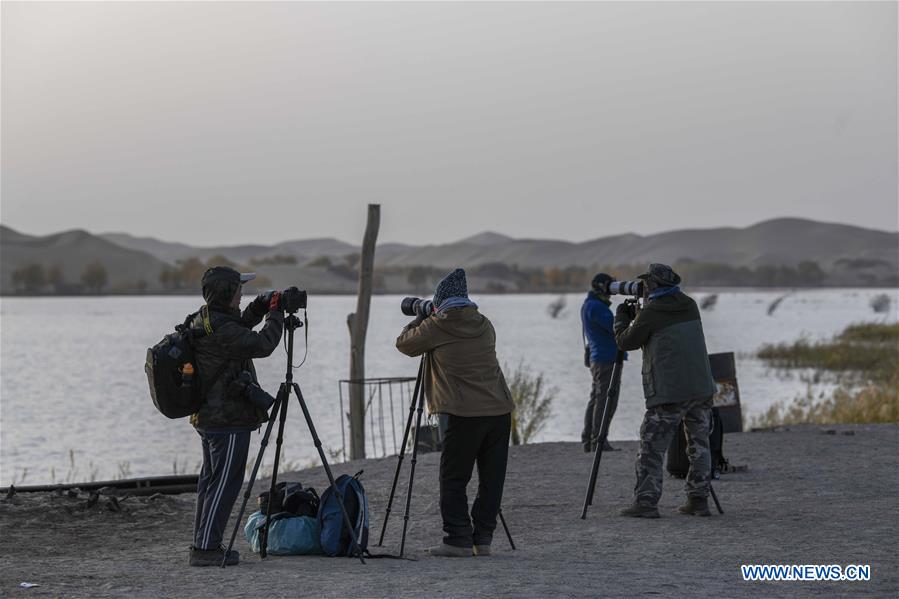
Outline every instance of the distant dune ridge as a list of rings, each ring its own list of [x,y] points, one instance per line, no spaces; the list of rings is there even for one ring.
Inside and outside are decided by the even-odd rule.
[[[589,270],[602,265],[644,265],[654,260],[675,263],[711,263],[752,269],[765,266],[796,267],[804,262],[815,262],[828,277],[827,284],[855,284],[893,280],[899,270],[899,233],[793,218],[781,218],[742,228],[679,230],[650,235],[623,234],[577,243],[557,240],[517,239],[489,231],[448,244],[417,246],[395,243],[378,245],[375,266],[383,272],[379,290],[399,292],[408,288],[406,270],[420,266],[443,270],[459,265],[471,268],[497,263],[521,269],[546,269],[576,267]],[[94,235],[79,229],[41,237],[27,235],[0,224],[0,292],[12,293],[21,288],[21,276],[13,284],[13,272],[35,263],[47,270],[54,268],[66,283],[62,288],[77,289],[85,268],[90,264],[101,263],[108,273],[105,292],[159,292],[169,289],[161,281],[162,272],[172,269],[179,261],[196,258],[203,262],[220,255],[238,264],[248,265],[265,276],[273,286],[298,282],[315,292],[353,293],[356,287],[352,256],[360,251],[358,246],[331,238],[286,241],[273,245],[252,245],[201,247],[120,233]]]

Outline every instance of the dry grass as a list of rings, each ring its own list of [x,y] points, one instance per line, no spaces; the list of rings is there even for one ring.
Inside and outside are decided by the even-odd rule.
[[[546,424],[551,413],[551,405],[557,393],[556,388],[547,388],[542,373],[534,373],[521,361],[508,378],[508,384],[516,407],[513,413],[512,422],[511,441],[513,445],[525,444],[533,440]],[[508,372],[509,368],[503,368]]]
[[[766,427],[802,423],[832,424],[843,423],[886,423],[899,422],[899,324],[860,324],[849,326],[831,341],[813,344],[805,340],[789,345],[771,345],[763,347],[758,356],[778,368],[814,368],[818,373],[827,372],[837,373],[841,384],[828,399],[816,400],[811,391],[804,397],[798,398],[788,405],[776,404],[763,415],[753,420],[754,427]]]

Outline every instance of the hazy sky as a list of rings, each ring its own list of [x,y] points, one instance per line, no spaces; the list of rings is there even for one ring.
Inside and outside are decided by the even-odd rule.
[[[775,216],[800,216],[892,230],[897,228],[897,3],[493,3],[489,4],[101,3],[26,4],[2,2],[2,223],[38,235],[78,226],[95,232],[122,231],[203,245],[328,236],[359,242],[368,201],[382,203],[381,241],[444,242],[490,229],[517,236],[581,240],[625,232],[649,233],[675,228],[749,224]]]

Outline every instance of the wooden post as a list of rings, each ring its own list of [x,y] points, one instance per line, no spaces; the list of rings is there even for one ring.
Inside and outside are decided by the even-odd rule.
[[[369,317],[372,288],[374,257],[380,219],[380,204],[369,204],[360,262],[359,283],[356,311],[347,316],[347,323],[350,334],[350,373],[349,378],[353,381],[362,381],[365,377],[364,361],[366,336]],[[350,459],[365,459],[365,396],[363,384],[349,383]]]

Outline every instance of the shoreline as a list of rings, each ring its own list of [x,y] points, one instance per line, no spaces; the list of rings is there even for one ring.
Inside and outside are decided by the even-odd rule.
[[[406,555],[417,560],[368,560],[364,567],[355,560],[319,557],[273,557],[263,561],[250,553],[243,537],[237,537],[242,565],[224,570],[187,568],[194,494],[118,499],[121,512],[109,507],[107,497],[86,509],[86,499],[42,494],[0,500],[1,549],[0,592],[9,593],[21,582],[40,583],[29,594],[72,597],[161,596],[233,597],[262,592],[275,596],[324,596],[419,597],[424,593],[449,596],[519,597],[633,595],[751,597],[759,594],[803,596],[863,593],[888,596],[899,591],[899,559],[895,551],[899,525],[892,516],[899,507],[899,424],[877,425],[790,426],[770,431],[726,434],[723,453],[734,465],[748,465],[748,471],[724,475],[714,485],[726,514],[703,518],[680,517],[674,510],[683,500],[682,481],[665,476],[660,520],[634,520],[617,516],[617,510],[631,500],[636,442],[619,442],[622,451],[604,453],[593,505],[584,521],[579,517],[592,455],[583,453],[577,443],[556,442],[511,447],[503,511],[519,550],[511,552],[501,528],[497,530],[492,558],[444,559],[425,556],[421,551],[441,537],[436,482],[439,453],[422,454],[417,467]],[[871,564],[873,578],[868,582],[745,583],[740,576],[740,564]],[[371,546],[377,540],[396,459],[386,458],[334,464],[334,476],[364,469],[363,480],[371,506]],[[402,525],[402,501],[395,505],[384,548],[369,546],[373,553],[397,553]],[[325,479],[321,467],[278,475],[280,480],[298,481],[323,492]],[[405,462],[396,495],[404,500],[409,464]],[[250,501],[266,483],[258,481]],[[469,485],[469,500],[477,487]]]

